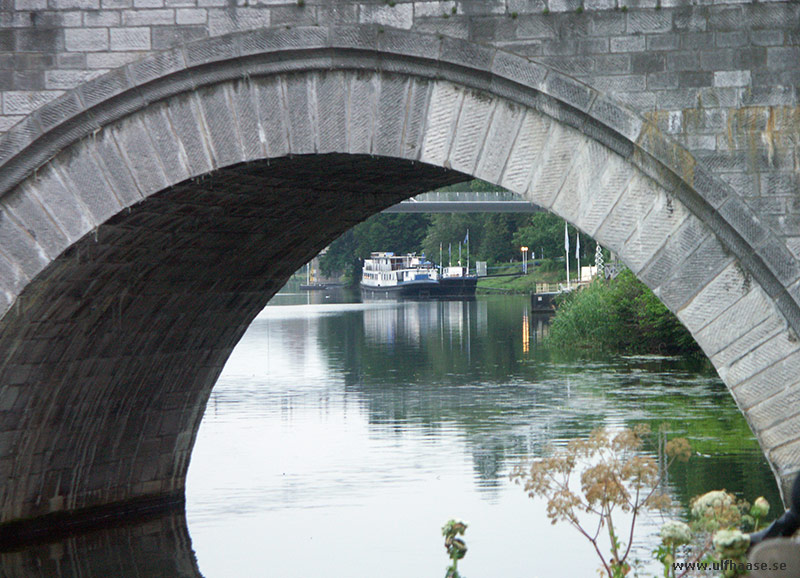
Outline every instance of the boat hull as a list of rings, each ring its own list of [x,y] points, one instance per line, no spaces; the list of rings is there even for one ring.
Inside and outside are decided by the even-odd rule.
[[[395,285],[381,286],[369,285],[362,282],[360,286],[362,297],[370,299],[391,299],[414,298],[428,298],[436,296],[439,288],[437,281],[425,281],[423,282],[408,282]]]
[[[438,296],[445,298],[467,298],[475,296],[477,284],[477,277],[468,276],[468,277],[443,278],[439,281]]]

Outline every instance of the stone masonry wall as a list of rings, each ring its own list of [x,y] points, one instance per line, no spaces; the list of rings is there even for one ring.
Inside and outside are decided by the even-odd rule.
[[[743,2],[739,0],[471,0],[418,1],[272,0],[0,0],[0,134],[38,107],[79,84],[147,54],[187,42],[237,31],[265,27],[316,26],[337,23],[367,23],[444,35],[490,44],[528,57],[584,81],[654,121],[661,130],[675,138],[712,171],[732,185],[800,257],[800,202],[796,193],[800,184],[800,111],[797,92],[800,81],[800,4],[795,2]]]

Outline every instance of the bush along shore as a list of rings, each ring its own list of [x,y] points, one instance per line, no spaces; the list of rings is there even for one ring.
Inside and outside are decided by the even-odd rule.
[[[565,294],[559,298],[557,310],[550,327],[548,344],[560,348],[599,350],[629,354],[652,354],[702,356],[702,352],[687,329],[630,270],[625,269],[613,280],[597,280],[580,290]]]

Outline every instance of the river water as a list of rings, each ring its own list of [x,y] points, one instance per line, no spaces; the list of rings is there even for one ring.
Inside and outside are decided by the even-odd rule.
[[[593,577],[599,564],[590,544],[566,524],[550,525],[542,501],[532,500],[507,477],[513,467],[600,427],[618,428],[644,422],[689,437],[697,452],[688,465],[672,469],[668,490],[682,507],[674,515],[683,515],[691,496],[723,487],[751,500],[763,494],[779,509],[774,479],[739,411],[715,373],[700,363],[661,357],[570,357],[567,352],[549,352],[540,345],[549,319],[532,314],[528,298],[518,296],[479,297],[473,301],[358,302],[343,294],[279,294],[255,321],[229,361],[213,393],[198,436],[187,483],[187,518],[200,572],[207,578],[228,576],[374,578],[443,576],[447,561],[440,528],[451,517],[466,519],[468,554],[458,567],[469,578]],[[637,524],[635,555],[645,560],[655,545],[662,518],[653,514]],[[643,575],[652,576],[658,570],[650,564]]]
[[[0,576],[116,577],[265,578],[436,578],[444,575],[447,561],[440,529],[449,518],[466,519],[468,554],[458,567],[467,578],[548,578],[597,576],[598,561],[591,545],[570,526],[549,524],[542,501],[531,499],[507,477],[512,468],[602,426],[614,429],[639,423],[667,424],[674,435],[688,436],[697,452],[687,465],[671,470],[668,487],[683,517],[690,497],[720,487],[751,500],[763,494],[780,510],[774,479],[744,420],[717,375],[702,364],[664,357],[574,357],[568,352],[549,352],[541,345],[549,319],[531,313],[529,299],[519,296],[488,296],[469,301],[360,302],[345,293],[278,294],[253,323],[231,357],[209,400],[189,469],[186,510],[131,525],[118,526],[0,554]],[[649,560],[662,519],[652,514],[637,524],[634,555]],[[661,574],[651,562],[639,576]]]

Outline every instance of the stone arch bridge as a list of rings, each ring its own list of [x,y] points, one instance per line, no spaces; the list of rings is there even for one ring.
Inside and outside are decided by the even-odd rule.
[[[250,322],[289,275],[345,229],[406,197],[474,176],[503,186],[563,217],[617,253],[684,322],[714,363],[758,438],[783,488],[800,468],[800,199],[797,192],[800,157],[800,5],[794,3],[686,2],[682,0],[447,0],[438,2],[295,0],[0,0],[0,238],[0,518],[7,532],[26,521],[53,522],[78,516],[144,508],[181,500],[190,453],[210,390],[230,352]]]

